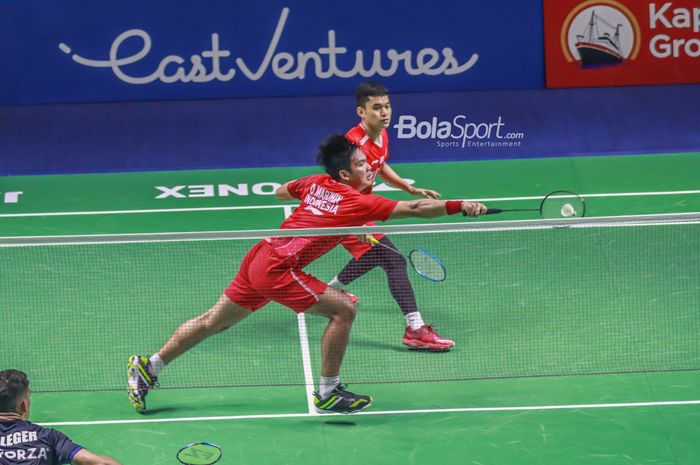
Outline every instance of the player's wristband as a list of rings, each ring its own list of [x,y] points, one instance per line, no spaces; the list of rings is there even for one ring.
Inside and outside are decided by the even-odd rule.
[[[450,200],[445,202],[445,207],[448,215],[452,215],[463,212],[462,211],[462,201],[456,200]]]

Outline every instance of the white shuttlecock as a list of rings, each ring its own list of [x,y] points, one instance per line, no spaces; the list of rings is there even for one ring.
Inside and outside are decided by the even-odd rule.
[[[560,212],[563,217],[571,217],[576,215],[576,212],[574,208],[571,204],[567,203],[562,206]]]

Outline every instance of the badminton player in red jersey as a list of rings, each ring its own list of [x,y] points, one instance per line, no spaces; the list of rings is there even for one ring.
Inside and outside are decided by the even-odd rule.
[[[414,349],[437,351],[449,351],[455,343],[438,335],[432,324],[425,324],[418,308],[412,286],[408,277],[406,262],[402,256],[385,247],[377,247],[349,236],[341,243],[354,257],[328,284],[340,290],[376,267],[381,267],[386,273],[390,292],[401,310],[406,321],[406,327],[403,338],[403,344]],[[359,147],[365,155],[374,179],[377,175],[384,181],[413,195],[434,199],[438,199],[441,194],[432,190],[413,187],[394,171],[387,163],[389,157],[387,128],[390,122],[392,111],[387,89],[380,83],[369,81],[359,84],[355,92],[356,110],[361,121],[346,133],[346,138]],[[374,237],[393,250],[398,248],[384,235],[379,234]],[[372,193],[371,185],[361,193]]]
[[[214,306],[202,314],[181,324],[161,349],[151,357],[133,355],[128,362],[128,393],[131,404],[139,412],[145,411],[145,396],[156,383],[160,371],[177,357],[205,339],[233,326],[272,300],[288,307],[298,313],[302,312],[329,318],[321,343],[322,356],[319,389],[314,395],[315,408],[320,413],[352,413],[368,407],[372,400],[370,396],[350,393],[340,381],[340,370],[355,314],[355,302],[348,294],[334,288],[303,271],[304,267],[336,247],[345,236],[300,236],[269,238],[259,242],[243,258],[239,271]],[[276,193],[281,200],[299,199],[301,203],[281,225],[282,229],[358,226],[374,221],[411,217],[429,218],[465,212],[468,216],[478,216],[487,210],[483,204],[458,200],[445,202],[433,199],[398,201],[371,194],[360,194],[372,184],[374,175],[363,152],[340,134],[329,138],[320,146],[317,159],[327,173],[309,176],[289,182],[279,188]]]

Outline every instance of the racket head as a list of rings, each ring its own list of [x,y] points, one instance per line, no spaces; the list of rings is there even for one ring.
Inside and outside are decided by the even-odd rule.
[[[223,454],[221,448],[215,444],[207,442],[198,442],[183,446],[178,452],[176,456],[181,463],[185,465],[212,465],[219,461]]]
[[[420,249],[415,249],[410,252],[408,256],[410,264],[418,275],[433,282],[441,282],[445,280],[447,276],[447,270],[443,263],[436,257],[427,251]]]
[[[579,217],[585,217],[586,205],[584,200],[580,196],[573,192],[564,190],[559,190],[550,193],[545,196],[541,202],[539,208],[540,216],[544,219],[555,219]]]

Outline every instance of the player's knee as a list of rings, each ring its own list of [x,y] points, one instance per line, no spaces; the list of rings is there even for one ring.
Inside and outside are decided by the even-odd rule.
[[[347,323],[351,323],[354,321],[356,314],[356,305],[349,299],[345,299],[340,302],[336,314],[337,318]]]
[[[387,273],[395,272],[405,270],[407,266],[407,262],[405,258],[401,255],[394,253],[386,257],[383,261],[382,266]]]

